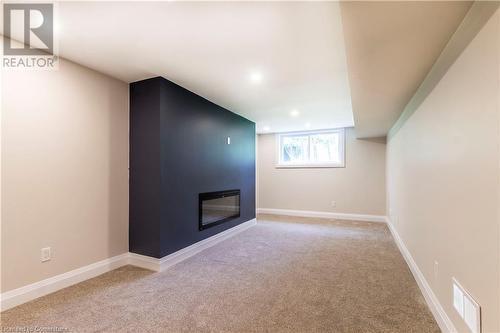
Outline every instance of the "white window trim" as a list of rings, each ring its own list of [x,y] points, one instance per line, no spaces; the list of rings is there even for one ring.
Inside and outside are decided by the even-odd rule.
[[[276,162],[275,167],[278,168],[345,168],[345,128],[337,128],[335,129],[319,130],[292,132],[280,133],[276,135]],[[285,163],[281,162],[281,145],[282,137],[286,136],[295,135],[303,135],[320,134],[322,133],[340,133],[340,139],[339,146],[341,159],[341,163],[327,163],[323,162],[319,163],[305,163],[301,164],[293,163]]]

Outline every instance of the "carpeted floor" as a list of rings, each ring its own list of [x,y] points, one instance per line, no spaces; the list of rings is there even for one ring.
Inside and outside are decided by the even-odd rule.
[[[401,256],[386,226],[382,224],[320,219],[310,219],[286,217],[260,216],[257,225],[161,273],[155,273],[130,266],[124,267],[17,307],[2,313],[2,327],[47,327],[66,328],[73,332],[352,332],[360,333],[379,332],[440,332],[404,260]]]

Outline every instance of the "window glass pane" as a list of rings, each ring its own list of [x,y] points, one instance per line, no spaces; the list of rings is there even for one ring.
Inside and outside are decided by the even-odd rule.
[[[341,161],[339,147],[340,133],[321,133],[319,134],[314,134],[310,136],[311,144],[311,148],[310,161],[314,163],[315,162],[327,162],[340,163]]]
[[[283,136],[281,144],[281,154],[282,162],[286,163],[295,162],[307,162],[309,153],[308,152],[309,147],[308,136],[305,136]]]

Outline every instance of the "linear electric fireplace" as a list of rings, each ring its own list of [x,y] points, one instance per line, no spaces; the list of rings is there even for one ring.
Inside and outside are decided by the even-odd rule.
[[[227,191],[222,191],[203,193],[199,193],[199,230],[203,230],[210,227],[217,225],[235,218],[240,217],[240,190],[229,190]]]

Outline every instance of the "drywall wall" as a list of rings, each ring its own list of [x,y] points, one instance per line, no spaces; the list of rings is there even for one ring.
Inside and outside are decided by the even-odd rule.
[[[130,119],[130,251],[136,253],[160,258],[242,223],[255,218],[255,123],[225,109],[161,77],[135,82],[130,85],[131,112]],[[231,190],[240,190],[240,217],[203,230],[199,230],[199,193]],[[230,144],[226,143],[229,136]]]
[[[417,110],[389,140],[387,148],[387,166],[388,214],[392,223],[450,319],[459,332],[469,332],[468,328],[453,308],[452,297],[452,276],[482,305],[483,332],[500,332],[499,320],[500,308],[499,272],[500,266],[499,218],[499,115],[500,17],[498,10],[472,41]],[[439,265],[435,272],[435,261]]]
[[[353,128],[346,128],[345,168],[276,168],[277,157],[276,134],[263,134],[258,136],[258,204],[258,208],[301,210],[357,214],[385,215],[385,142],[376,139],[366,140],[356,139]],[[332,207],[331,201],[336,201],[336,207]]]
[[[22,70],[2,72],[2,229],[1,239],[2,292],[10,290],[108,258],[128,251],[128,85],[122,82],[70,62],[61,59],[58,70],[50,71]],[[43,263],[39,260],[42,247],[52,247],[52,260]]]

